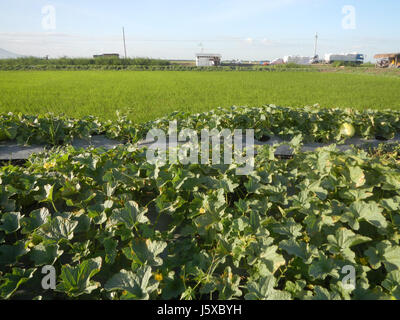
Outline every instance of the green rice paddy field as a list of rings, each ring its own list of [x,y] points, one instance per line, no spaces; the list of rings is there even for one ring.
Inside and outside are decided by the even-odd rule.
[[[228,107],[234,105],[258,106],[266,104],[273,104],[285,106],[301,106],[319,104],[323,107],[349,107],[359,109],[400,109],[400,77],[385,77],[379,75],[311,72],[220,72],[128,71],[4,71],[0,73],[0,114],[11,111],[29,114],[39,114],[49,112],[62,113],[75,117],[81,117],[87,115],[96,115],[103,119],[112,119],[116,117],[116,111],[120,110],[136,122],[148,121],[175,111],[186,111],[195,113],[213,109],[217,107]]]

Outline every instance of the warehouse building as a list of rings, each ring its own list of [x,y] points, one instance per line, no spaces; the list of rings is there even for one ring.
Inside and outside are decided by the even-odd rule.
[[[286,56],[283,58],[284,64],[293,63],[301,65],[307,65],[311,64],[313,59],[312,57],[302,56]]]
[[[96,58],[119,58],[119,54],[113,53],[109,54],[94,55],[93,57]]]
[[[205,67],[220,66],[222,57],[220,54],[208,54],[202,53],[200,54],[196,54],[196,66],[201,67]]]
[[[378,54],[374,56],[374,59],[377,59],[377,67],[386,68],[400,68],[400,53],[389,53],[387,54]]]

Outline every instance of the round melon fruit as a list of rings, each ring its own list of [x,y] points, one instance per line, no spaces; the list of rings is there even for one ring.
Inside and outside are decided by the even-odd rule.
[[[340,133],[342,136],[350,138],[354,136],[355,134],[355,129],[353,125],[348,123],[344,123],[340,128]]]

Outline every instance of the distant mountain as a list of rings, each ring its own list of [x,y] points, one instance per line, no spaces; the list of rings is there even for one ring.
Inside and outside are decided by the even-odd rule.
[[[22,55],[16,54],[0,48],[0,59],[11,59],[23,57]]]

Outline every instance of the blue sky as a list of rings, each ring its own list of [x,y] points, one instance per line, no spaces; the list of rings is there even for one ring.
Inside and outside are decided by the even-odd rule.
[[[192,59],[195,53],[201,51],[201,43],[205,52],[221,53],[224,59],[271,59],[290,55],[313,55],[314,35],[317,30],[320,36],[318,52],[322,57],[325,53],[360,52],[366,54],[369,61],[375,53],[400,51],[400,23],[398,17],[400,10],[400,1],[396,0],[258,0],[195,0],[144,1],[130,0],[79,0],[0,0],[0,47],[20,54],[42,56],[49,54],[51,57],[66,56],[90,56],[97,53],[108,52],[123,53],[121,29],[125,25],[128,51],[128,56],[144,56],[158,58]],[[355,8],[355,29],[344,29],[342,21],[345,17],[342,10],[347,4]],[[42,8],[49,5],[55,8],[55,29],[43,29],[42,20],[49,18],[48,13],[42,14]]]

